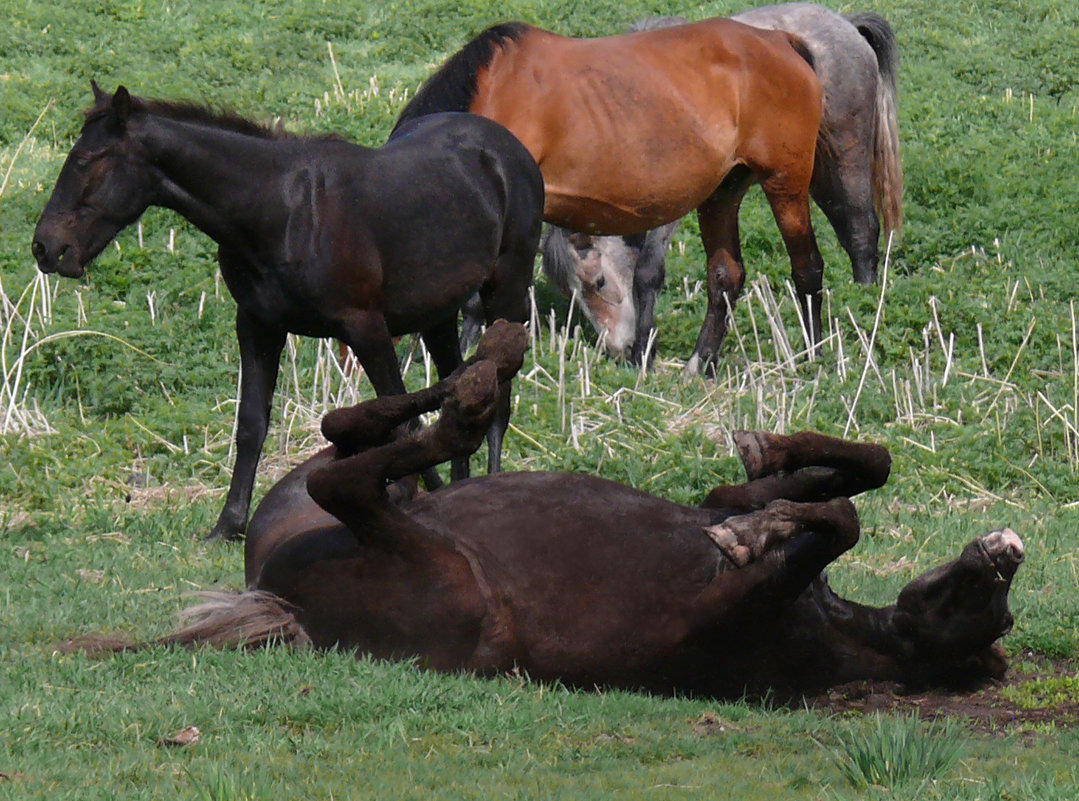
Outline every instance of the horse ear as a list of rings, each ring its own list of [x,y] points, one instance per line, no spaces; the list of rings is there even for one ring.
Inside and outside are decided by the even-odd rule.
[[[130,115],[131,107],[131,97],[125,86],[119,85],[112,99],[112,109],[113,119],[120,130],[123,130]]]
[[[94,79],[91,79],[90,83],[94,98],[95,103],[99,103],[107,95],[100,87]]]

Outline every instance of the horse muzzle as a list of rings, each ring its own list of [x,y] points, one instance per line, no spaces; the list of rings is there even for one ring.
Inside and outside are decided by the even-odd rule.
[[[77,246],[69,243],[58,243],[51,247],[36,236],[31,245],[31,250],[40,271],[45,274],[58,273],[63,276],[77,279],[85,274],[85,266],[80,258]]]

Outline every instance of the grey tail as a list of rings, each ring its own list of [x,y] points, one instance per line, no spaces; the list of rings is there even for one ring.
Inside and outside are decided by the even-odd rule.
[[[874,118],[873,187],[875,204],[882,221],[885,236],[893,232],[898,238],[902,225],[902,200],[904,183],[899,144],[897,114],[898,93],[897,82],[899,53],[894,31],[886,20],[877,14],[868,12],[846,15],[847,19],[870,45],[876,55],[880,79],[875,103]]]

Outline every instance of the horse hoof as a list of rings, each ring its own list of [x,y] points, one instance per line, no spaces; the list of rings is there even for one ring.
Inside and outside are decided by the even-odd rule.
[[[219,520],[210,533],[203,538],[203,541],[207,543],[228,542],[238,541],[244,539],[244,528],[227,521]]]
[[[477,345],[475,361],[489,360],[498,367],[498,378],[499,382],[511,379],[518,371],[523,364],[524,354],[528,344],[528,333],[521,323],[510,323],[503,319],[499,319],[489,326]]]
[[[764,457],[759,436],[756,432],[744,431],[734,431],[731,435],[737,452],[741,460],[747,475],[747,480],[751,481],[761,477],[764,471]]]
[[[701,374],[701,359],[695,352],[687,362],[683,371],[682,379],[683,383],[689,383]]]

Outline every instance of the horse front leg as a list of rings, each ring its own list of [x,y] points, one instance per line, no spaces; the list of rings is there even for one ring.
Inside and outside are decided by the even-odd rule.
[[[753,179],[753,175],[746,167],[735,167],[718,188],[698,209],[698,218],[707,261],[707,281],[708,307],[694,350],[684,370],[686,378],[703,373],[713,375],[720,346],[727,333],[727,317],[732,311],[745,283],[745,273],[740,246],[738,215],[741,202]]]
[[[816,241],[811,222],[807,187],[806,191],[789,188],[786,180],[773,179],[763,180],[762,185],[785,244],[792,267],[792,277],[799,302],[802,323],[810,353],[815,354],[821,340],[822,329],[821,312],[822,285],[824,266]]]
[[[666,265],[666,254],[678,222],[676,221],[649,231],[634,269],[633,284],[634,305],[637,313],[635,335],[630,357],[632,363],[649,368],[654,358],[654,349],[648,350],[649,343],[653,335],[656,298],[665,285]],[[649,363],[644,365],[646,350]]]
[[[782,435],[763,432],[733,432],[734,442],[747,473],[748,482],[738,485],[717,487],[706,498],[701,507],[737,511],[761,509],[778,498],[799,502],[815,502],[854,495],[882,486],[889,476],[891,463],[889,452],[885,447],[873,444],[851,442],[813,432],[803,432],[792,435]]]
[[[242,535],[246,527],[257,467],[268,428],[272,400],[278,374],[280,357],[286,338],[286,331],[265,324],[238,307],[236,319],[236,327],[241,359],[241,375],[236,437],[236,459],[224,508],[207,539],[236,540]]]
[[[421,334],[425,346],[435,364],[438,375],[441,379],[447,379],[461,363],[456,315],[438,324],[425,329]],[[469,457],[455,457],[451,463],[451,482],[468,478],[470,473]]]
[[[777,500],[760,510],[730,517],[704,530],[729,561],[729,569],[720,571],[698,598],[697,625],[710,627],[732,620],[744,621],[744,616],[768,618],[779,608],[797,598],[829,564],[857,543],[860,531],[857,513],[849,498],[837,498],[826,502],[806,503]]]

